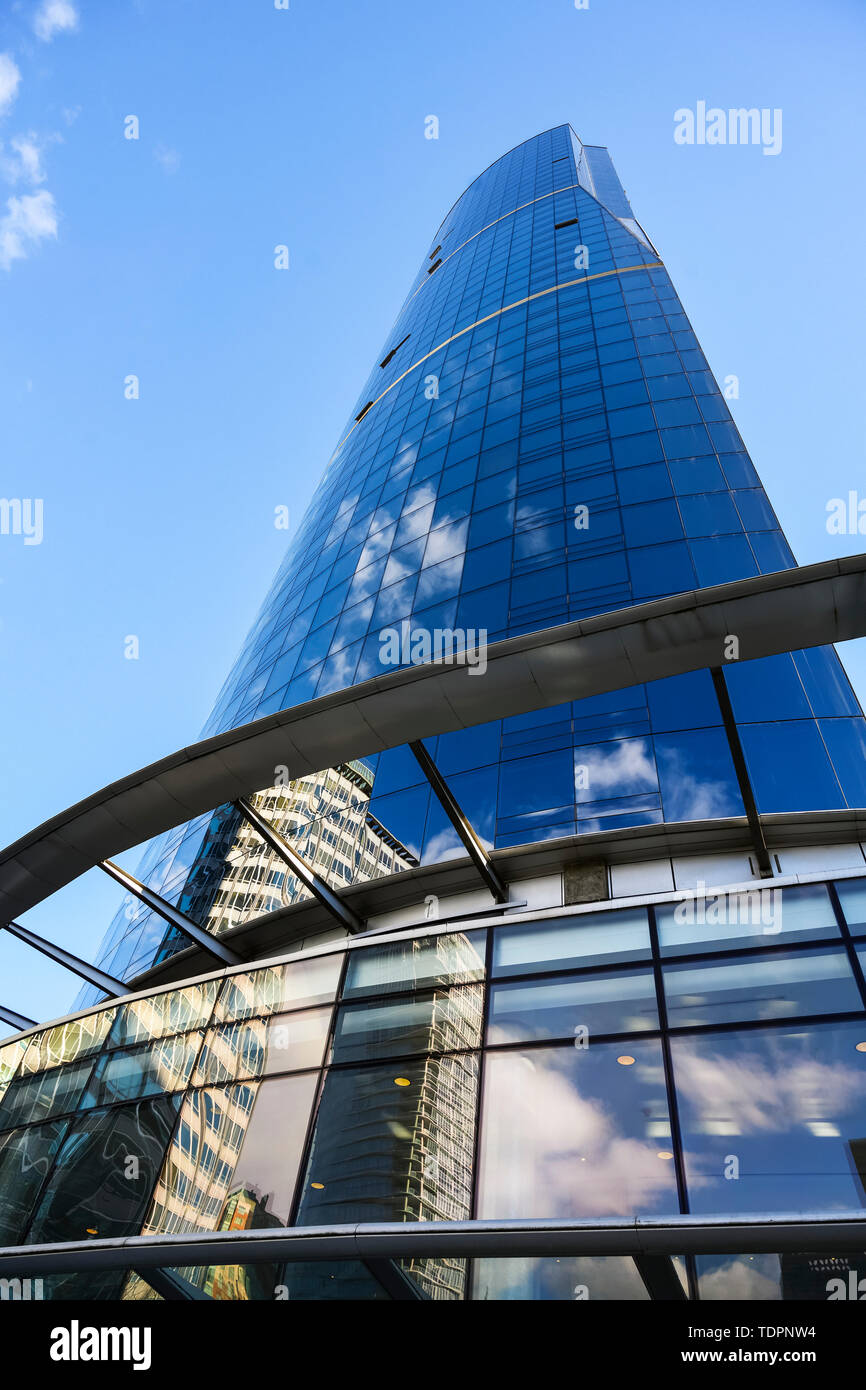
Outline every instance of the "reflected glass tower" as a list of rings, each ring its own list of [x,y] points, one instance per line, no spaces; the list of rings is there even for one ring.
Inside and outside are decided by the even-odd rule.
[[[490,642],[676,593],[793,567],[796,563],[663,262],[635,217],[605,148],[584,145],[567,124],[529,139],[489,166],[455,203],[436,232],[307,511],[203,732],[211,735],[424,659],[454,633]],[[705,669],[441,736],[428,747],[483,843],[501,848],[647,825],[744,815],[744,807],[716,684]],[[834,649],[814,648],[725,667],[723,702],[730,705],[760,814],[866,806],[866,724]],[[401,748],[294,781],[287,767],[253,801],[334,888],[464,854],[460,842],[409,749]],[[296,899],[306,891],[265,845],[252,843],[235,809],[226,807],[170,832],[151,845],[139,876],[195,919],[219,932]],[[103,967],[128,980],[183,942],[161,919],[132,901],[119,910],[100,953]]]

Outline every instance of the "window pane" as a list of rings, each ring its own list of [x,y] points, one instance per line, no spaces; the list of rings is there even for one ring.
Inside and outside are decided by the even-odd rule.
[[[308,1073],[226,1088],[192,1091],[184,1100],[177,1129],[155,1187],[144,1233],[272,1227],[289,1224],[294,1189],[317,1082],[316,1074]],[[271,1298],[276,1278],[271,1278]]]
[[[843,880],[835,884],[846,921],[852,933],[858,935],[866,933],[866,879]]]
[[[646,908],[636,908],[621,911],[588,913],[573,917],[523,923],[497,928],[494,933],[492,974],[499,977],[527,974],[556,969],[564,970],[647,958],[650,954],[650,941]]]
[[[90,1056],[101,1047],[115,1016],[115,1008],[109,1008],[59,1025],[31,1037],[20,1072],[34,1073],[42,1071],[55,1065]]]
[[[818,884],[780,889],[764,887],[733,894],[699,895],[680,902],[657,905],[656,914],[662,955],[688,954],[734,948],[762,947],[779,940],[791,941],[840,937],[826,886]]]
[[[293,1301],[391,1301],[389,1295],[360,1261],[345,1260],[336,1262],[320,1261],[292,1261],[277,1272],[276,1283],[286,1291],[280,1297]],[[248,1266],[244,1272],[249,1276],[254,1276],[257,1266]],[[273,1302],[275,1295],[272,1288],[263,1295]],[[217,1292],[213,1292],[211,1296],[224,1296]],[[214,1274],[220,1273],[218,1266]]]
[[[120,1007],[107,1046],[112,1047],[163,1037],[170,1034],[185,1032],[206,1024],[209,1020],[221,980],[215,979],[178,990],[174,990],[133,1001]]]
[[[651,1030],[659,1027],[653,974],[647,971],[630,971],[622,974],[607,973],[582,975],[571,979],[494,985],[491,990],[490,1017],[488,1036],[489,1043],[508,1043],[543,1038],[562,1038],[600,1034]]]
[[[0,1244],[15,1244],[21,1239],[37,1196],[66,1130],[67,1121],[51,1123],[9,1133],[0,1137]]]
[[[749,1020],[781,1021],[794,1016],[859,1010],[863,1006],[847,957],[843,951],[809,951],[761,956],[745,956],[723,962],[664,967],[664,976],[669,1022],[672,1027],[701,1025]]]
[[[277,1013],[314,1004],[329,1002],[335,998],[343,957],[341,953],[334,953],[231,976],[225,979],[214,1016],[223,1022],[246,1018],[258,1014]]]
[[[99,1105],[182,1089],[186,1086],[203,1037],[202,1031],[169,1038],[147,1045],[107,1053],[100,1058],[83,1103],[88,1106]]]
[[[831,1281],[842,1279],[847,1296],[849,1286],[849,1272],[855,1271],[859,1280],[866,1265],[866,1253],[852,1254],[766,1253],[768,1254],[696,1256],[696,1265],[700,1299],[706,1301],[750,1301],[789,1300],[827,1301],[831,1291]]]
[[[592,1044],[586,1050],[572,1046],[489,1053],[486,1059],[479,1178],[479,1217],[488,1218],[607,1217],[678,1211],[678,1206],[661,1048],[657,1041],[645,1041]]]
[[[330,1022],[331,1011],[329,1007],[271,1016],[267,1019],[255,1019],[215,1028],[209,1031],[193,1080],[194,1084],[214,1084],[258,1076],[317,1067],[321,1062]]]
[[[416,995],[385,1002],[344,1005],[338,1014],[333,1047],[332,1060],[340,1062],[355,1061],[420,1052],[444,1052],[476,1047],[480,1045],[483,1007],[483,987],[471,985],[451,990],[440,990],[427,995]]]
[[[477,930],[463,933],[434,935],[353,950],[350,954],[343,997],[348,998],[450,984],[469,983],[483,978],[486,932]]]
[[[9,1083],[15,1074],[28,1044],[28,1040],[20,1040],[0,1047],[0,1097],[1,1099]]]
[[[298,1223],[303,1225],[366,1221],[463,1220],[470,1215],[478,1065],[477,1055],[464,1054],[366,1067],[332,1070],[327,1076],[317,1116],[311,1154],[304,1180]]]
[[[180,1097],[165,1096],[131,1105],[90,1112],[75,1119],[58,1156],[56,1171],[35,1215],[28,1238],[33,1243],[84,1240],[89,1234],[104,1238],[137,1235],[175,1122]]]
[[[487,1301],[563,1301],[604,1300],[649,1301],[649,1294],[631,1257],[611,1257],[515,1258],[487,1258],[474,1261],[472,1299]]]
[[[816,725],[810,721],[793,720],[776,723],[740,725],[741,739],[759,811],[763,813],[842,808],[845,803],[826,748]]]
[[[856,1049],[866,1038],[866,1026],[858,1021],[672,1038],[671,1044],[692,1213],[825,1210],[863,1208],[866,1165],[862,1141],[866,1131],[866,1053]]]
[[[46,1119],[54,1115],[74,1110],[92,1071],[92,1060],[88,1059],[33,1076],[26,1077],[21,1072],[10,1084],[0,1104],[0,1130]]]

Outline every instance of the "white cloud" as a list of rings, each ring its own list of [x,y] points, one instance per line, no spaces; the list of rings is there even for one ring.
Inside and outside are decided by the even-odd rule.
[[[6,211],[0,218],[0,268],[8,270],[15,260],[24,259],[32,248],[47,237],[57,237],[57,214],[53,196],[44,189],[37,193],[8,198],[6,206]]]
[[[9,142],[11,154],[0,148],[0,168],[8,181],[15,184],[21,179],[32,185],[43,183],[45,177],[42,165],[42,147],[37,136],[32,132],[25,135],[17,135],[12,137]]]
[[[42,0],[34,18],[34,30],[38,38],[49,43],[56,33],[74,30],[78,24],[78,14],[72,0]]]
[[[0,114],[3,114],[11,106],[15,99],[20,81],[20,71],[10,55],[3,53],[0,57]]]

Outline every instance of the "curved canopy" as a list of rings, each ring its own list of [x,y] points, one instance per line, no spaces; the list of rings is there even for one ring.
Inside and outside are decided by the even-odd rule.
[[[486,671],[446,660],[405,668],[291,708],[191,745],[113,783],[45,822],[0,853],[0,921],[12,920],[100,862],[218,806],[272,784],[277,766],[286,766],[294,778],[408,742],[702,668],[724,665],[726,638],[737,636],[741,661],[866,635],[866,555],[862,554],[680,594],[490,644],[486,652]]]

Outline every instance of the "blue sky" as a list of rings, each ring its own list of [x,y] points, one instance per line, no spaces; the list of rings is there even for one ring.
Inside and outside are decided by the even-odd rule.
[[[5,843],[109,781],[195,739],[284,550],[287,533],[274,528],[274,508],[286,504],[296,525],[437,225],[466,184],[507,149],[540,130],[569,120],[585,142],[608,145],[637,214],[664,258],[716,375],[740,378],[734,415],[801,564],[862,550],[862,536],[827,534],[827,500],[866,488],[862,413],[864,266],[859,250],[864,222],[862,73],[866,68],[866,13],[860,0],[733,0],[709,7],[690,0],[593,0],[581,11],[569,0],[364,0],[291,0],[288,11],[258,0],[5,0],[0,21],[0,495],[44,500],[43,543],[0,534],[0,649],[3,653],[0,842]],[[673,139],[675,110],[697,104],[782,109],[784,143],[776,158],[752,146],[680,146]],[[96,869],[26,916],[25,924],[92,958],[119,897]],[[0,1001],[40,1020],[65,1012],[78,986],[71,976],[0,935]],[[866,697],[866,644],[841,649],[861,698]],[[274,245],[289,245],[290,271],[274,270]],[[439,116],[439,140],[424,139],[425,117]],[[140,659],[124,659],[127,636],[139,637]],[[138,116],[139,140],[123,138],[127,116]],[[124,380],[139,377],[139,400],[125,399]]]

